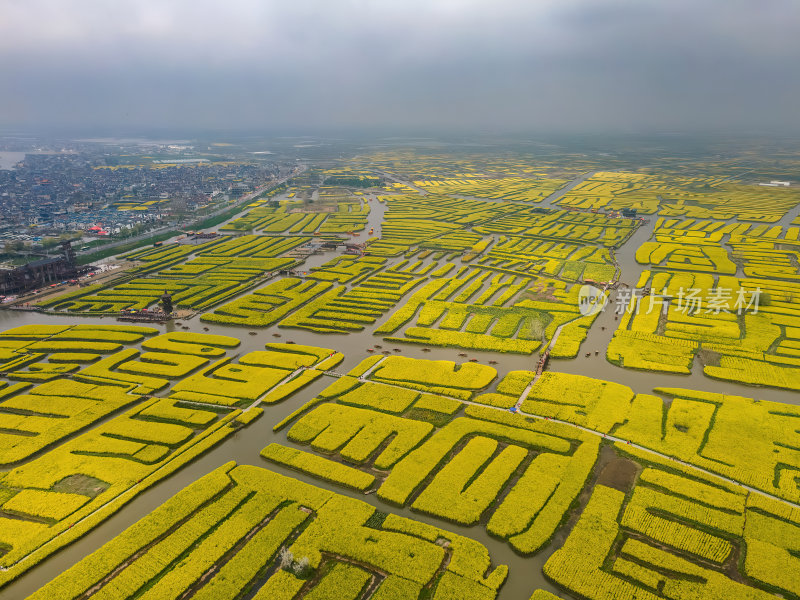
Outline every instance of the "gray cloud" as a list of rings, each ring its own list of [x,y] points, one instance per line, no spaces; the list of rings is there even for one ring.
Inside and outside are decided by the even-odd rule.
[[[265,130],[357,128],[410,129],[601,131],[800,129],[795,107],[800,99],[800,4],[795,0],[371,0],[213,1],[93,0],[3,0],[0,24],[0,82],[0,126],[25,126],[223,128]]]

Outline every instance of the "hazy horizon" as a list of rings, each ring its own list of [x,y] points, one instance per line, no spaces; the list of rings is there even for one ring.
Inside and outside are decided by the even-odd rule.
[[[331,134],[348,131],[380,135],[556,133],[667,133],[796,134],[800,129],[795,109],[800,98],[800,35],[800,5],[790,0],[747,1],[559,0],[477,2],[469,0],[383,2],[349,1],[332,3],[309,0],[285,3],[242,0],[223,3],[201,2],[9,0],[0,25],[0,46],[6,59],[0,67],[6,93],[0,99],[0,128],[9,131],[44,130],[98,132],[217,131]]]

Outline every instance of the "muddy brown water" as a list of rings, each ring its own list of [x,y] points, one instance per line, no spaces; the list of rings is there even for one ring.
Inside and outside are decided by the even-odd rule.
[[[278,405],[265,407],[265,414],[249,426],[235,433],[215,448],[135,498],[121,510],[74,543],[51,556],[0,591],[2,600],[21,600],[136,522],[193,481],[228,461],[256,465],[368,502],[382,511],[412,518],[478,540],[488,548],[494,565],[507,564],[510,568],[509,576],[499,595],[500,600],[527,600],[535,589],[544,588],[563,598],[574,598],[555,588],[542,576],[541,567],[553,551],[562,544],[575,518],[574,513],[566,527],[558,531],[551,544],[532,557],[521,557],[507,544],[488,535],[483,524],[463,527],[384,503],[373,494],[366,495],[341,488],[264,461],[258,454],[271,441],[296,446],[287,440],[285,432],[273,433],[272,426],[334,381],[326,375]],[[207,327],[208,333],[237,336],[243,343],[233,352],[240,354],[262,349],[265,343],[287,341],[331,348],[344,353],[346,358],[336,371],[347,371],[371,354],[366,351],[377,343],[387,347],[400,347],[402,356],[463,362],[473,358],[485,364],[494,359],[500,377],[512,370],[535,369],[536,356],[505,355],[452,348],[432,347],[424,353],[421,345],[384,342],[370,333],[389,317],[385,315],[365,331],[342,335],[326,335],[303,330],[282,329],[275,326],[259,329],[202,323],[197,316],[181,322],[194,332],[201,332]],[[703,375],[699,364],[689,376],[634,371],[609,364],[605,359],[605,349],[615,329],[614,312],[610,307],[595,322],[576,360],[551,360],[549,370],[584,375],[629,385],[636,393],[651,393],[654,387],[675,387],[718,392],[800,405],[800,394],[782,390],[744,386],[736,383],[711,380]],[[32,312],[0,310],[0,331],[27,324],[110,323],[110,318],[45,315]],[[651,215],[649,225],[640,228],[616,255],[623,272],[622,280],[634,286],[644,266],[635,263],[634,250],[650,236],[656,217]],[[630,467],[616,462],[605,448],[595,473],[622,484],[631,478]],[[385,206],[373,199],[367,228],[352,239],[359,242],[366,241],[370,227],[378,237]],[[339,253],[327,252],[309,257],[303,268],[307,270],[323,264]],[[182,330],[171,323],[154,326],[162,332]],[[781,222],[790,221],[799,208]],[[589,496],[583,493],[582,506]]]
[[[231,460],[241,464],[257,465],[318,486],[330,489],[366,502],[385,512],[412,518],[478,540],[488,548],[494,565],[507,564],[510,568],[509,577],[498,598],[507,600],[528,599],[534,590],[541,587],[556,592],[555,588],[544,579],[540,569],[555,547],[548,547],[534,557],[526,558],[516,555],[509,545],[488,535],[482,524],[471,527],[463,527],[384,503],[373,494],[366,495],[328,484],[319,480],[265,461],[258,454],[269,443],[276,442],[295,447],[302,447],[287,440],[285,432],[272,433],[273,425],[299,407],[333,381],[332,377],[323,377],[296,395],[276,406],[265,407],[265,414],[249,426],[238,431],[219,445],[171,476],[139,495],[118,512],[79,540],[51,556],[0,591],[0,598],[21,600],[154,510],[166,500],[203,475]],[[261,335],[243,340],[243,351],[259,348],[272,339]]]

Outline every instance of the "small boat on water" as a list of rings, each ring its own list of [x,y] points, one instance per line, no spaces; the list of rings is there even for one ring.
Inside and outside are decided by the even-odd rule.
[[[281,334],[277,333],[273,333],[272,336],[276,338],[280,338],[281,336]]]
[[[257,335],[257,332],[253,331],[251,331],[250,330],[249,335],[253,336]]]
[[[375,350],[371,348],[369,348],[365,350],[370,353],[374,353]]]

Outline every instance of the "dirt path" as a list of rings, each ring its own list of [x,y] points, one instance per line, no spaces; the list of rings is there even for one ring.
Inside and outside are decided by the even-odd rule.
[[[516,407],[522,404],[523,395],[520,400],[511,412],[539,420],[547,421],[574,428],[586,433],[597,436],[609,441],[627,445],[638,450],[654,455],[666,461],[672,462],[741,488],[751,493],[755,493],[782,503],[794,509],[800,509],[800,505],[776,496],[692,464],[613,435],[600,432],[572,423],[554,418],[523,411]],[[486,409],[509,412],[509,409],[499,408],[476,402],[438,394],[443,397],[469,405],[476,406]],[[412,389],[401,385],[388,383],[380,381],[370,380],[370,383],[407,390]],[[524,397],[530,393],[533,383],[532,381],[523,393]]]

